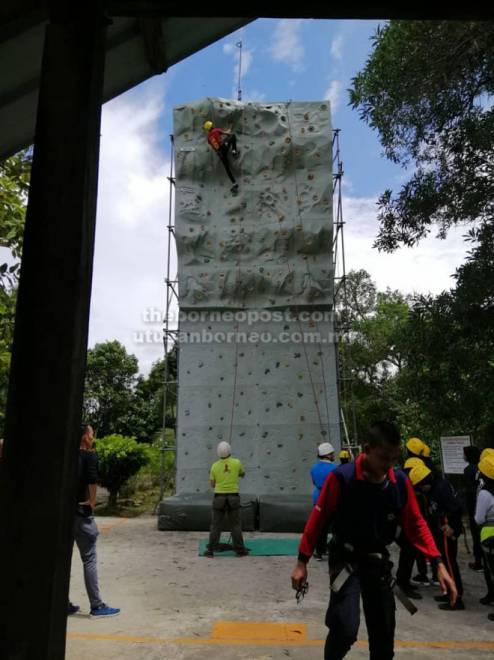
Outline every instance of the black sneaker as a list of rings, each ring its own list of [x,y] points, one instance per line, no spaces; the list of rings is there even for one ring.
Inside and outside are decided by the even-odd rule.
[[[410,582],[412,585],[426,587],[430,586],[431,583],[426,575],[417,574],[417,575],[411,578]]]
[[[76,614],[78,611],[79,613],[80,608],[79,606],[71,603],[69,603],[68,606],[68,616],[70,616]]]
[[[494,613],[490,613],[487,618],[489,618],[487,619],[494,622]]]
[[[232,155],[234,159],[236,159],[240,156],[240,152],[237,150],[232,150]]]
[[[453,605],[452,607],[448,600],[448,602],[443,603],[438,606],[440,610],[447,611],[462,611],[466,609],[465,605],[462,599],[458,599],[455,604],[454,607]]]
[[[236,194],[238,191],[239,187],[237,183],[236,183],[232,185],[231,189],[230,189],[232,194]]]
[[[482,564],[478,564],[474,562],[470,562],[468,565],[469,568],[473,571],[479,573],[483,573],[484,571]]]
[[[435,602],[442,603],[448,603],[449,601],[449,596],[446,594],[441,594],[443,595],[435,596],[434,598]]]
[[[323,561],[323,555],[316,552],[313,553],[313,558],[317,561]]]
[[[203,554],[204,557],[213,558],[214,556],[214,554],[212,550],[208,549],[206,549]]]
[[[494,604],[494,595],[493,595],[488,594],[480,599],[479,598],[479,603],[483,605],[489,605]]]
[[[241,557],[248,556],[249,554],[249,550],[246,548],[242,548],[236,551],[236,555],[237,557]]]

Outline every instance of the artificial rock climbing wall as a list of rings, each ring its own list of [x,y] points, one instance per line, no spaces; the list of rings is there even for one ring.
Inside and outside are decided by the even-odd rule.
[[[332,314],[333,300],[332,237],[332,134],[329,102],[245,103],[209,98],[174,108],[174,130],[176,161],[175,221],[178,257],[179,297],[181,307],[177,441],[177,494],[209,491],[208,472],[218,441],[231,441],[234,454],[242,459],[247,473],[241,490],[257,494],[307,494],[312,490],[308,474],[318,443],[328,440],[339,448],[339,413]],[[222,129],[232,125],[238,141],[239,159],[229,159],[240,190],[234,196],[222,164],[207,143],[202,126],[206,118]]]

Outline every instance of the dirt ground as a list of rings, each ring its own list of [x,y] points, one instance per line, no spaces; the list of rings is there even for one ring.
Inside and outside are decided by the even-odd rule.
[[[98,557],[101,592],[106,602],[123,610],[120,616],[104,620],[95,620],[88,617],[89,606],[83,584],[81,563],[76,550],[72,561],[71,600],[81,606],[81,613],[68,619],[67,660],[112,660],[116,659],[149,660],[213,659],[218,660],[270,660],[290,658],[302,660],[322,660],[325,635],[324,617],[328,596],[327,568],[325,562],[311,562],[309,566],[309,591],[302,605],[297,606],[290,584],[290,574],[295,557],[202,558],[198,556],[198,542],[206,533],[157,532],[155,518],[148,516],[133,519],[97,518],[101,534],[98,541]],[[467,610],[463,612],[441,612],[432,598],[438,592],[432,587],[421,590],[425,598],[418,602],[419,611],[413,618],[398,604],[396,657],[408,660],[423,660],[434,657],[446,660],[467,660],[494,657],[494,623],[487,620],[487,614],[494,609],[479,605],[478,600],[485,592],[482,576],[472,572],[466,565],[469,559],[461,541]],[[365,625],[362,621],[358,644],[347,657],[351,660],[368,658]],[[260,534],[246,534],[247,540]]]

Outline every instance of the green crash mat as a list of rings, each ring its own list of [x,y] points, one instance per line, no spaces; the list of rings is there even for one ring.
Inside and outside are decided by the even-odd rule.
[[[245,539],[245,546],[250,549],[250,556],[297,556],[300,538],[257,538],[255,539]],[[232,557],[236,555],[232,550],[221,552],[215,552],[215,557]],[[203,555],[209,540],[204,539],[199,542],[199,555]],[[225,543],[228,539],[222,538],[220,543]]]

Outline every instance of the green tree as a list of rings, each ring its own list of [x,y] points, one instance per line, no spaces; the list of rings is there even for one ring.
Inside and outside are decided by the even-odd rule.
[[[31,151],[24,151],[0,163],[0,247],[7,248],[10,258],[0,264],[0,435],[3,435],[3,430],[10,366],[11,347],[13,338],[17,288],[24,227],[31,166]]]
[[[417,427],[424,433],[432,433],[436,438],[442,433],[472,433],[481,445],[493,441],[494,419],[494,230],[484,226],[482,238],[472,237],[475,247],[470,251],[467,261],[456,271],[456,287],[438,296],[422,296],[413,302],[407,327],[406,356],[407,369],[401,373],[398,384],[400,400],[405,404],[411,402],[417,409]]]
[[[135,439],[116,434],[96,440],[96,449],[98,457],[98,465],[99,481],[109,492],[109,506],[113,508],[117,506],[117,498],[120,490],[130,478],[136,474],[150,459],[149,448],[145,445],[137,443]]]
[[[0,281],[3,287],[16,285],[22,250],[23,236],[32,158],[31,150],[26,150],[4,161],[0,161],[0,246],[9,249],[12,258],[10,265],[7,261],[0,265]]]
[[[396,378],[405,365],[403,355],[406,348],[404,342],[409,310],[409,299],[397,291],[379,292],[367,271],[350,271],[347,277],[347,293],[348,307],[338,309],[338,315],[348,321],[343,340],[339,345],[339,359],[342,406],[347,424],[351,428],[351,422],[355,410],[357,426],[361,433],[376,418],[396,419],[398,408],[396,397]]]
[[[167,376],[168,382],[166,420],[166,427],[174,429],[176,425],[176,417],[177,389],[176,384],[178,376],[177,367],[177,351],[176,346],[168,353],[167,358],[159,361],[154,364],[146,381],[143,385],[144,396],[152,401],[153,419],[156,419],[156,426],[160,431],[163,423],[163,399],[165,368],[166,359],[168,362],[168,372]]]
[[[390,189],[384,192],[379,201],[380,230],[376,244],[380,249],[393,250],[400,245],[414,245],[436,225],[440,236],[444,237],[451,226],[461,223],[492,224],[494,205],[494,108],[487,102],[494,92],[494,22],[407,21],[393,20],[378,29],[373,42],[373,50],[363,70],[355,76],[350,94],[351,105],[358,110],[362,119],[378,132],[386,157],[414,171],[396,196]]]
[[[154,363],[147,378],[138,376],[133,394],[126,412],[118,420],[119,432],[135,437],[139,442],[151,442],[161,435],[163,424],[163,399],[165,360],[163,359]],[[177,355],[175,349],[168,353],[168,378],[169,384],[167,396],[167,405],[166,424],[167,428],[175,429],[176,420],[176,391],[177,369]]]
[[[134,355],[129,355],[123,345],[115,340],[97,344],[88,351],[85,385],[84,403],[83,407],[85,420],[94,426],[99,436],[105,436],[122,431],[122,427],[127,425],[127,419],[134,403],[138,369],[138,361]]]

